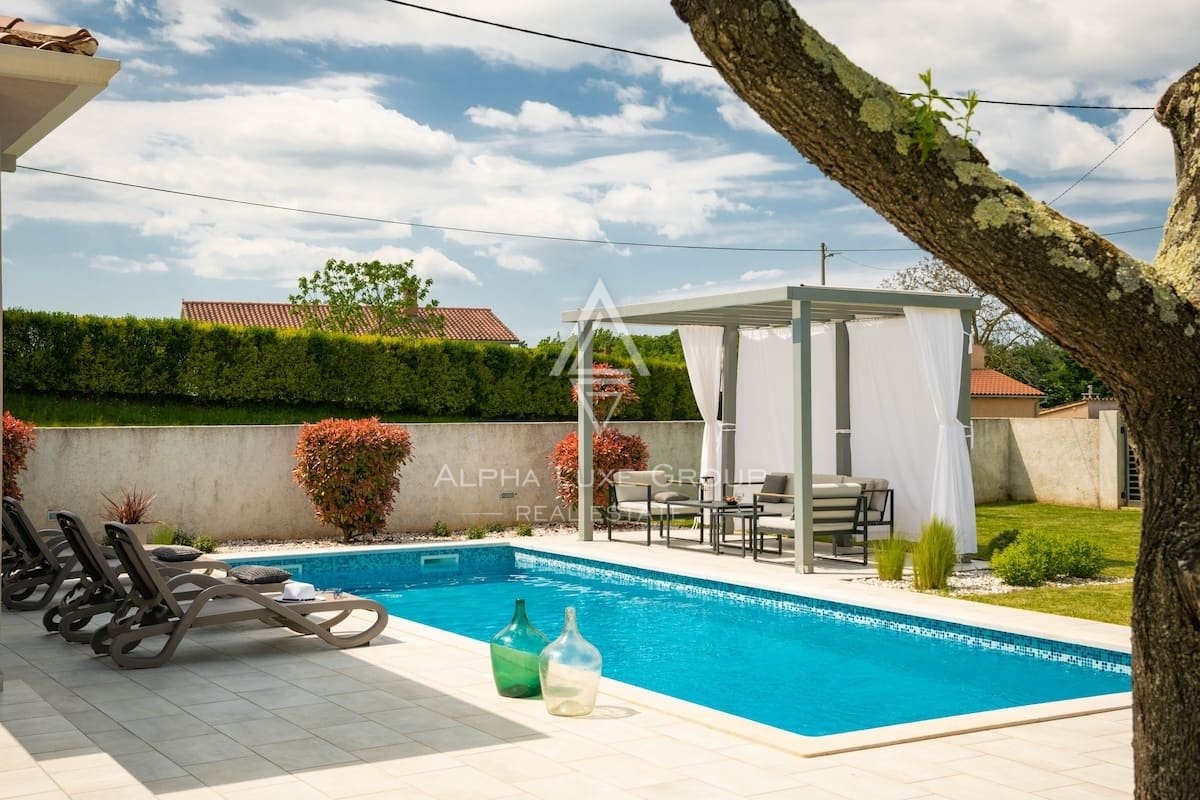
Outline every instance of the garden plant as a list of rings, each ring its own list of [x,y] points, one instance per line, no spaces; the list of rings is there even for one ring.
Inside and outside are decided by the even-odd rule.
[[[329,419],[302,426],[295,453],[296,465],[292,475],[308,495],[318,520],[340,529],[347,544],[358,536],[382,531],[393,508],[400,477],[400,468],[411,459],[412,448],[408,431],[400,426],[382,424],[375,418],[355,420]]]

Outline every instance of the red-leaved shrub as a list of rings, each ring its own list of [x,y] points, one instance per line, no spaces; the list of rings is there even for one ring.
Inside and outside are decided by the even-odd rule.
[[[393,506],[400,479],[400,467],[411,459],[411,443],[408,431],[402,427],[382,424],[377,418],[356,420],[328,419],[301,427],[295,454],[297,465],[293,471],[296,482],[303,488],[312,503],[317,520],[342,530],[344,542],[350,542],[355,536],[382,531]]]
[[[23,494],[17,482],[18,475],[25,470],[28,454],[35,448],[36,438],[33,422],[25,422],[15,417],[6,410],[3,414],[3,463],[2,467],[3,495],[19,499],[23,499]]]
[[[608,489],[614,473],[621,470],[645,469],[649,452],[644,440],[636,435],[626,435],[612,427],[605,427],[593,434],[593,506],[600,509],[607,509]],[[593,418],[608,418],[621,401],[634,401],[639,398],[633,387],[629,373],[598,361],[591,367]],[[570,507],[576,505],[579,499],[578,476],[578,433],[572,432],[557,443],[548,457],[557,497],[564,506]],[[573,400],[578,404],[580,398],[577,384],[571,388]],[[601,406],[609,412],[603,415],[596,413]]]
[[[605,509],[608,503],[608,488],[615,473],[621,470],[638,470],[647,468],[648,450],[644,440],[637,435],[625,434],[614,428],[609,427],[593,434],[593,503],[596,508]],[[555,445],[548,459],[556,489],[556,496],[564,506],[574,506],[579,500],[578,487],[578,434],[573,431]]]
[[[596,362],[591,369],[593,403],[599,407],[606,399],[614,402],[625,401],[633,402],[640,399],[632,384],[632,378],[628,370],[616,368],[607,363]],[[571,389],[572,398],[577,404],[579,399],[577,384],[573,383]]]

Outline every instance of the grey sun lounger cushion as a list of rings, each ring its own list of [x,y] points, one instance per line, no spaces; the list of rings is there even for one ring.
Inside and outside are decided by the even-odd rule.
[[[154,548],[150,551],[153,556],[160,561],[169,562],[178,562],[191,561],[196,559],[203,555],[203,551],[197,548],[183,545],[162,545]]]
[[[243,565],[232,568],[227,575],[242,583],[249,584],[260,584],[281,583],[288,580],[292,577],[290,572],[279,568],[259,565]]]

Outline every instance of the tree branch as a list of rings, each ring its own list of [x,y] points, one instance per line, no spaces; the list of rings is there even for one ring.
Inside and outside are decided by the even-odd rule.
[[[922,164],[909,143],[909,115],[898,92],[856,66],[797,15],[788,0],[671,0],[679,17],[688,24],[698,45],[737,94],[827,176],[840,183],[892,223],[912,241],[970,277],[983,290],[995,294],[1115,386],[1138,386],[1134,372],[1154,362],[1165,366],[1171,356],[1178,370],[1180,353],[1164,354],[1158,342],[1199,333],[1195,308],[1183,300],[1178,281],[1169,281],[1092,231],[1028,196],[1021,188],[996,174],[973,146],[941,129],[936,154]],[[1200,369],[1200,360],[1194,347],[1188,366]]]
[[[1156,108],[1156,118],[1170,131],[1174,142],[1177,188],[1155,264],[1165,279],[1177,285],[1193,305],[1200,305],[1200,217],[1198,198],[1200,194],[1200,115],[1197,104],[1200,99],[1200,65],[1191,70],[1167,89]]]

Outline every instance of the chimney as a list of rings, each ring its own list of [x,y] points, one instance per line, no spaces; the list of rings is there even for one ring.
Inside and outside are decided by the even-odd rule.
[[[986,350],[983,344],[974,340],[971,356],[971,369],[983,369],[985,365]]]

